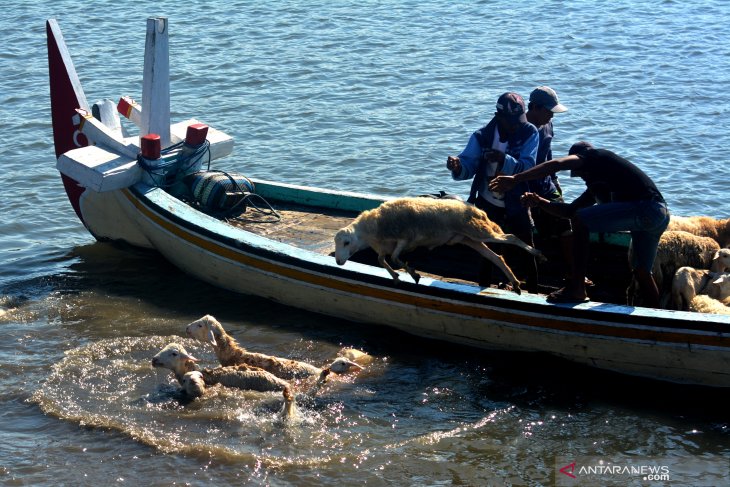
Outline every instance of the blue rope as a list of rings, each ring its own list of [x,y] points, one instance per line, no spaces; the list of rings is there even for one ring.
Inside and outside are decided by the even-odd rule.
[[[160,151],[161,161],[156,161],[154,166],[148,164],[141,154],[138,157],[138,163],[143,170],[148,173],[150,177],[157,187],[168,187],[173,185],[178,180],[177,175],[180,174],[184,175],[202,159],[207,154],[207,169],[209,170],[211,161],[210,152],[210,142],[207,140],[189,153],[183,156],[183,148],[193,149],[183,141],[172,145]],[[179,153],[177,157],[169,157],[176,152]]]

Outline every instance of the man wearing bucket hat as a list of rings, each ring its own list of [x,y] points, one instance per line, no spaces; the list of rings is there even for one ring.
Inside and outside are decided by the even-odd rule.
[[[498,98],[494,117],[483,127],[472,134],[464,150],[457,156],[447,156],[447,166],[455,180],[473,179],[468,201],[486,212],[491,220],[497,223],[506,231],[514,234],[527,243],[533,246],[532,231],[532,223],[528,210],[520,204],[519,196],[530,190],[526,182],[504,193],[489,191],[489,181],[499,174],[514,175],[535,166],[539,140],[537,129],[526,119],[524,99],[516,92],[505,92]],[[537,293],[537,267],[534,259],[528,259],[525,271],[527,275],[527,291]],[[514,261],[513,269],[520,274],[520,265],[524,259]],[[486,277],[480,277],[480,284],[486,284]]]

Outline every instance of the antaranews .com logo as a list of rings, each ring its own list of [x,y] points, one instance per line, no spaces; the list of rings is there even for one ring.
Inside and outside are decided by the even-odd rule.
[[[730,485],[730,460],[722,458],[715,460],[667,457],[662,458],[621,456],[616,458],[587,456],[573,457],[561,456],[556,458],[554,476],[556,486],[611,485],[640,485],[644,486],[659,485],[682,485],[705,486]]]

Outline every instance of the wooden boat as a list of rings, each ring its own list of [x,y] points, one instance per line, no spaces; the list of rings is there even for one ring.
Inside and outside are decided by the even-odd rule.
[[[333,234],[363,210],[379,206],[384,197],[263,181],[251,181],[249,196],[270,204],[277,214],[250,209],[237,218],[219,219],[201,210],[200,205],[180,197],[140,167],[175,159],[182,149],[150,162],[146,156],[138,159],[139,149],[160,133],[162,149],[188,138],[188,127],[201,128],[196,119],[170,125],[167,69],[167,19],[148,19],[142,107],[123,97],[117,108],[139,125],[139,134],[126,137],[104,105],[89,107],[57,22],[47,21],[50,86],[57,165],[70,201],[83,224],[98,240],[120,240],[136,246],[154,249],[185,272],[223,289],[262,297],[308,310],[356,322],[386,325],[419,336],[475,347],[526,352],[542,352],[612,371],[680,383],[720,387],[730,387],[730,317],[625,306],[616,293],[593,291],[591,302],[572,305],[547,303],[543,294],[519,294],[495,287],[482,287],[475,284],[475,254],[458,246],[413,253],[408,260],[425,275],[417,284],[405,272],[397,283],[376,263],[372,252],[362,252],[342,267],[335,264]],[[602,282],[613,276],[625,286],[629,277],[625,262],[627,237],[620,234],[598,236],[594,249],[594,275]],[[206,141],[211,159],[231,153],[232,141],[224,134],[210,128]]]

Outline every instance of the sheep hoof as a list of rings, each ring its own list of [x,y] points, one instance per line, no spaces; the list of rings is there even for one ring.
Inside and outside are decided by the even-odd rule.
[[[516,294],[521,295],[521,291],[519,283],[513,283],[512,288],[512,289]]]
[[[408,272],[414,280],[417,285],[421,277],[418,273],[412,270]]]

